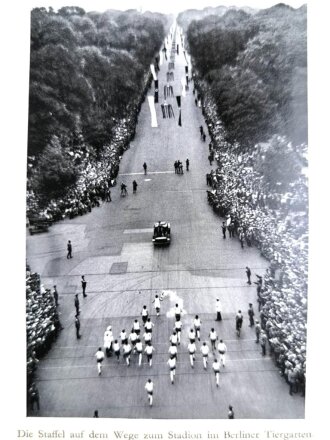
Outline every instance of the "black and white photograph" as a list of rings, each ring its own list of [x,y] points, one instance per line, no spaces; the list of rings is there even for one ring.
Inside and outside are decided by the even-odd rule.
[[[308,2],[290,1],[185,1],[178,4],[130,0],[119,2],[33,3],[29,5],[27,71],[23,73],[27,85],[24,172],[24,272],[25,296],[15,300],[20,311],[23,346],[17,349],[24,363],[21,393],[26,421],[98,418],[124,420],[126,430],[131,420],[187,421],[185,435],[175,434],[167,438],[201,438],[189,433],[189,421],[226,420],[305,420],[309,395],[310,275],[310,176],[307,23],[309,8]],[[24,428],[18,427],[17,437],[34,437]]]
[[[26,212],[26,262],[27,416],[35,417],[179,418],[300,419],[305,417],[308,269],[307,5],[275,4],[267,8],[215,6],[164,13],[141,8],[126,9],[87,10],[79,6],[37,7],[31,10]]]

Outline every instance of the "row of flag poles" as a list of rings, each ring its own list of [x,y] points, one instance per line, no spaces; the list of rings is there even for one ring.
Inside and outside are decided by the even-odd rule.
[[[156,113],[155,104],[159,103],[159,84],[157,76],[156,70],[159,70],[159,65],[163,65],[163,56],[167,61],[167,47],[169,44],[168,38],[167,38],[163,48],[160,52],[158,57],[156,57],[156,69],[154,64],[151,64],[150,67],[154,82],[154,96],[148,96],[148,100],[151,114],[151,127],[158,127]],[[178,125],[182,127],[181,104],[181,95],[184,97],[186,96],[186,86],[188,86],[188,64],[185,67],[185,78],[182,78],[181,82],[182,88],[182,93],[176,97],[179,113]],[[177,43],[176,48],[176,53],[179,54],[179,46]],[[181,43],[183,48],[183,37],[181,32]],[[185,52],[183,49],[184,56],[187,63],[188,63]],[[174,35],[176,34],[176,30],[174,30]]]

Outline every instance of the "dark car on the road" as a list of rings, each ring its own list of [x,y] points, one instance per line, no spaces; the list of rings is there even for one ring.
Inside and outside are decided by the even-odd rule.
[[[160,245],[165,244],[169,244],[171,240],[171,236],[170,223],[166,221],[160,221],[154,224],[154,229],[153,238],[152,240],[154,244]]]

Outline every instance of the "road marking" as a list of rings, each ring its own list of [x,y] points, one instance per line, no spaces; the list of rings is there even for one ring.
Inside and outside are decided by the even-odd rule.
[[[143,228],[139,229],[125,229],[123,233],[126,234],[144,233],[151,233],[153,232],[153,228]]]
[[[174,174],[174,171],[152,171],[154,172],[150,172],[146,173],[149,175],[150,174]],[[145,173],[143,172],[136,172],[134,173],[121,173],[117,174],[120,176],[124,176],[141,175],[145,175]]]

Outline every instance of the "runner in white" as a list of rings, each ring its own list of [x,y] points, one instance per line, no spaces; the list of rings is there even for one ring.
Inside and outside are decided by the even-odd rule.
[[[152,406],[153,402],[153,393],[154,385],[151,379],[148,379],[148,380],[145,385],[145,388],[147,392],[149,403],[150,406]]]
[[[209,352],[209,348],[206,343],[207,342],[203,342],[203,344],[200,349],[200,350],[202,353],[203,357],[203,361],[204,369],[207,369],[208,358]]]

